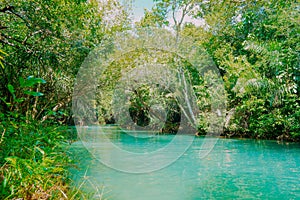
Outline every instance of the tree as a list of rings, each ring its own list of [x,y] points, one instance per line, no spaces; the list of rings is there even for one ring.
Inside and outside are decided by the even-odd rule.
[[[196,43],[204,46],[217,65],[223,78],[228,96],[227,100],[229,109],[227,119],[232,122],[229,130],[226,122],[226,130],[234,134],[244,134],[244,136],[273,138],[277,137],[296,138],[299,127],[296,122],[299,114],[299,73],[299,40],[297,34],[299,30],[299,3],[293,0],[289,1],[256,1],[252,0],[242,1],[232,1],[228,0],[216,1],[169,1],[161,0],[156,2],[153,12],[158,16],[162,16],[167,22],[169,14],[173,15],[176,33],[181,36],[194,38]],[[197,18],[202,18],[206,26],[197,26],[191,23],[182,23],[187,15]],[[182,15],[174,20],[175,13],[181,10]]]
[[[197,1],[193,0],[172,0],[174,1],[168,0],[154,0],[155,5],[154,6],[151,11],[146,11],[145,13],[145,17],[143,18],[142,23],[153,21],[149,23],[151,24],[155,21],[157,22],[153,24],[157,24],[160,26],[164,25],[168,26],[174,23],[173,27],[176,33],[176,38],[178,38],[184,22],[184,20],[188,15],[192,15],[195,10],[197,7]],[[169,17],[171,17],[171,22],[169,21]]]
[[[209,9],[209,15],[224,16],[224,25],[219,29],[211,28],[212,34],[209,41],[205,45],[222,71],[223,76],[229,96],[229,107],[238,110],[236,114],[236,121],[232,124],[235,130],[248,134],[255,137],[275,137],[283,135],[286,137],[294,137],[296,128],[295,121],[298,115],[299,105],[295,99],[299,98],[297,78],[296,79],[299,63],[299,52],[297,52],[297,48],[299,40],[295,33],[299,30],[299,15],[296,14],[299,9],[296,1],[247,1],[238,5],[235,10],[219,10],[216,14]],[[210,28],[217,26],[209,24]],[[231,4],[226,8],[232,8]],[[293,121],[292,125],[287,121]]]
[[[43,121],[51,117],[65,122],[69,115],[73,81],[80,66],[84,59],[93,48],[102,41],[103,37],[113,33],[126,27],[127,17],[125,11],[119,12],[120,18],[108,26],[107,16],[110,11],[122,10],[122,7],[114,1],[103,3],[95,1],[77,1],[68,0],[60,1],[49,1],[41,0],[35,1],[13,0],[5,2],[4,6],[0,9],[1,23],[0,38],[0,44],[2,49],[8,54],[4,62],[5,68],[1,67],[0,73],[2,78],[0,84],[0,94],[6,98],[2,98],[0,109],[7,110],[12,109],[19,113],[25,114],[27,118],[38,119]],[[21,78],[25,80],[32,76],[42,78],[47,82],[43,85],[39,84],[23,89],[20,82]],[[20,102],[13,102],[13,96],[8,88],[8,84],[14,87],[16,96],[23,100]],[[23,94],[26,90],[37,92],[39,96]]]

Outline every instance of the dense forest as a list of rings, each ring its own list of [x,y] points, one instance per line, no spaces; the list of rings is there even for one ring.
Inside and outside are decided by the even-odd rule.
[[[118,33],[142,29],[157,29],[170,32],[176,42],[179,38],[189,37],[194,45],[203,48],[212,60],[219,72],[223,85],[226,107],[223,121],[218,123],[222,128],[222,135],[230,137],[245,137],[257,139],[270,139],[300,141],[300,59],[299,55],[300,7],[298,0],[235,0],[213,0],[209,1],[195,0],[155,0],[152,9],[146,9],[143,17],[138,22],[132,19],[131,10],[132,2],[121,3],[116,0],[99,1],[95,0],[1,0],[0,9],[0,163],[0,199],[20,198],[32,199],[84,198],[84,194],[69,185],[68,168],[72,163],[71,159],[65,152],[70,140],[70,131],[68,127],[76,122],[76,113],[72,113],[72,96],[77,74],[88,55],[101,44],[118,37]],[[137,63],[142,61],[153,62],[153,54],[160,64],[173,66],[178,65],[183,66],[184,73],[191,78],[192,87],[196,95],[196,105],[201,113],[194,122],[198,135],[206,135],[209,131],[207,113],[211,110],[212,102],[207,81],[198,75],[186,60],[177,57],[170,52],[154,51],[150,52],[140,48],[109,64],[108,69],[98,81],[102,93],[98,93],[93,106],[97,115],[97,124],[114,123],[111,93],[121,75],[122,70],[136,67]],[[149,85],[141,85],[140,89],[133,91],[129,110],[132,120],[139,125],[147,125],[150,120],[160,120],[148,114],[150,98],[163,103],[168,109],[167,122],[161,133],[176,133],[180,119],[179,113],[182,108],[168,91],[149,90]],[[185,21],[186,18],[203,20],[203,25]],[[111,46],[112,52],[118,47]],[[131,43],[137,42],[132,38]]]

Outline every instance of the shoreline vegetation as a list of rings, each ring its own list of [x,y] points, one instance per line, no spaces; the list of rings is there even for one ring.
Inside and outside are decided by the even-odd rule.
[[[133,23],[137,30],[148,28],[168,29],[174,31],[168,35],[177,38],[188,37],[193,39],[193,44],[203,47],[220,72],[220,76],[224,84],[226,107],[223,137],[233,138],[274,139],[281,141],[300,141],[300,83],[299,34],[300,30],[299,2],[295,0],[261,0],[231,1],[227,0],[197,1],[177,1],[155,0],[153,8],[145,11],[145,15],[137,22],[133,22],[130,12],[130,2],[125,6],[116,0],[101,1],[93,0],[37,0],[33,1],[23,0],[3,0],[0,6],[0,162],[0,199],[88,199],[89,195],[81,191],[81,186],[74,186],[70,177],[69,167],[76,167],[72,155],[68,154],[68,147],[76,138],[74,130],[70,132],[70,126],[81,116],[75,116],[72,112],[72,95],[77,74],[86,57],[101,43],[111,39],[119,32],[132,31]],[[129,67],[138,68],[139,64],[148,61],[167,66],[183,66],[182,78],[188,77],[196,97],[196,105],[202,113],[196,120],[197,135],[205,135],[208,131],[208,120],[212,105],[208,82],[196,72],[188,61],[172,53],[152,50],[150,53],[142,48],[114,60],[100,79],[98,89],[102,91],[96,94],[97,101],[93,103],[93,108],[100,124],[113,123],[112,93],[123,71]],[[173,97],[173,93],[167,90],[153,90],[146,84],[131,92],[129,115],[137,125],[146,126],[153,120],[159,123],[160,119],[150,115],[151,100],[161,103],[167,112],[166,123],[161,132],[175,134],[180,124],[180,107]],[[192,22],[184,21],[187,17],[204,21],[206,25],[200,26]],[[91,111],[82,106],[82,117]],[[181,18],[176,20],[177,13],[182,13]],[[83,90],[79,95],[83,96],[87,90]],[[112,45],[111,51],[106,54],[115,52]],[[136,42],[134,38],[129,43]]]

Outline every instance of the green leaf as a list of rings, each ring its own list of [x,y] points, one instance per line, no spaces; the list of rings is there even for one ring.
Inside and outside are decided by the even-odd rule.
[[[8,89],[11,94],[14,95],[15,91],[13,85],[9,84],[8,85]]]
[[[43,150],[40,148],[36,146],[35,149],[37,149],[44,157],[45,153],[44,150]]]
[[[28,76],[27,79],[23,85],[25,86],[23,87],[31,87],[35,85],[36,84],[40,83],[45,84],[46,82],[44,79],[40,78],[36,78],[33,76]]]
[[[18,98],[14,100],[16,101],[14,102],[18,103],[22,103],[25,99],[26,98]]]
[[[13,156],[12,157],[8,157],[4,159],[12,165],[12,166],[16,166],[17,164],[17,157]]]
[[[36,92],[27,90],[27,91],[24,92],[25,94],[33,96],[43,96],[44,94],[40,92]]]
[[[24,78],[20,77],[19,78],[19,82],[21,87],[25,87],[26,86]]]
[[[4,69],[5,68],[2,62],[0,62],[1,67]]]
[[[1,50],[0,49],[0,53],[1,53],[7,56],[8,54]]]
[[[44,79],[40,78],[35,78],[35,82],[38,83],[40,83],[45,84],[46,82]]]
[[[4,61],[4,57],[0,56],[0,64],[3,69],[5,68],[2,62],[3,59]],[[1,53],[5,55],[9,55],[4,52],[5,51],[0,50],[0,54]]]

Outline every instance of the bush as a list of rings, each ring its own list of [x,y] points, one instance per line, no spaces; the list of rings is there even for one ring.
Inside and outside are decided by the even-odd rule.
[[[68,177],[68,167],[70,167],[71,161],[70,157],[66,155],[65,151],[67,143],[65,133],[67,133],[64,129],[42,124],[35,121],[27,121],[21,117],[17,117],[14,113],[5,115],[3,113],[1,117],[0,128],[1,137],[0,149],[1,153],[0,158],[1,167],[0,174],[0,199],[11,199],[15,198],[32,199],[54,199],[67,198],[71,190],[69,187],[70,181]]]
[[[236,112],[235,112],[227,131],[236,135],[253,138],[274,139],[300,141],[300,107],[297,101],[297,96],[292,94],[287,94],[281,97],[283,98],[275,104],[270,103],[270,101],[252,96],[248,99],[244,99],[236,108]]]

